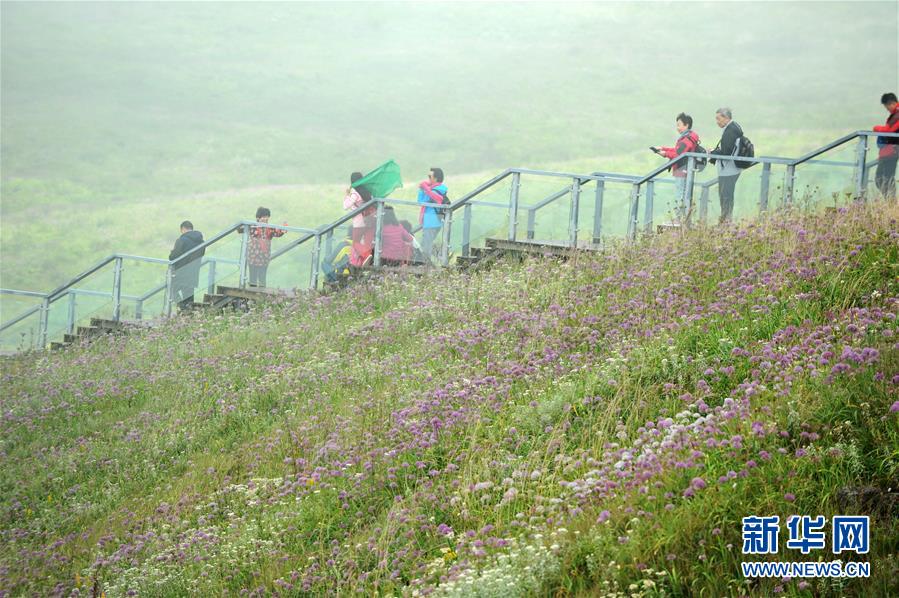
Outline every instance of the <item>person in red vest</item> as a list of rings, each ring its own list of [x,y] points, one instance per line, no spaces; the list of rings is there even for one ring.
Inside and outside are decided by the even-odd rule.
[[[653,148],[657,154],[669,160],[688,152],[695,152],[700,143],[698,135],[692,130],[693,118],[682,112],[676,118],[676,129],[679,134],[674,147],[665,147]],[[684,201],[686,186],[686,180],[688,160],[685,158],[675,164],[672,170],[672,174],[675,180],[675,205],[680,217],[684,218]]]
[[[897,159],[899,161],[899,138],[877,137],[877,144],[879,148],[878,163],[875,175],[875,184],[885,199],[894,199],[895,195]],[[872,130],[876,132],[893,133],[899,133],[899,102],[895,93],[884,93],[881,98],[881,103],[889,113],[885,125],[874,126]]]

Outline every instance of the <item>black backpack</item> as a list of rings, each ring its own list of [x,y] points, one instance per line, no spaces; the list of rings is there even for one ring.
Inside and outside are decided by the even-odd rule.
[[[441,205],[446,206],[450,206],[451,202],[448,196],[448,194],[440,191],[436,191],[442,198]],[[437,213],[438,218],[442,221],[444,221],[447,210],[445,209],[435,209]]]
[[[704,158],[694,158],[695,172],[702,172],[706,166],[708,159]],[[687,168],[688,162],[688,158],[685,157],[675,164],[674,168]],[[695,153],[708,154],[707,150],[701,146],[698,142],[695,147],[690,152]]]
[[[694,158],[694,163],[696,172],[702,172],[705,168],[708,162],[707,158]],[[707,150],[699,144],[692,150],[694,154],[695,153],[708,154]]]
[[[738,152],[736,155],[740,157],[744,157],[751,158],[755,157],[754,146],[750,139],[744,135],[740,139],[740,143]],[[756,164],[753,162],[735,160],[735,165],[740,169],[746,169]]]

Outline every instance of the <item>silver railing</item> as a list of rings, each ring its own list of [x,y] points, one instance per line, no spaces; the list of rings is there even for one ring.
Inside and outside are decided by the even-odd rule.
[[[241,288],[246,287],[251,227],[278,229],[300,235],[270,255],[272,263],[302,247],[311,248],[308,289],[318,289],[321,253],[330,255],[335,231],[373,206],[376,210],[373,255],[375,268],[382,265],[384,217],[386,206],[430,208],[444,212],[438,262],[448,267],[456,215],[461,210],[461,235],[457,244],[462,256],[470,256],[473,241],[474,209],[488,208],[505,212],[502,218],[508,240],[517,241],[520,235],[520,214],[526,214],[525,239],[535,241],[537,214],[565,198],[569,200],[565,239],[551,239],[571,247],[578,247],[581,228],[582,194],[588,185],[593,185],[593,208],[587,219],[591,221],[589,241],[597,245],[607,236],[608,214],[605,197],[610,188],[628,190],[625,238],[634,239],[640,228],[639,215],[641,198],[644,210],[642,230],[652,232],[656,184],[672,184],[674,180],[663,175],[676,164],[687,158],[684,205],[692,205],[696,180],[696,160],[708,158],[708,154],[686,153],[674,158],[643,176],[600,171],[584,174],[515,168],[506,169],[448,205],[391,198],[375,198],[332,222],[314,229],[248,221],[239,221],[173,261],[126,254],[112,254],[48,293],[0,288],[0,294],[39,300],[38,304],[0,324],[0,334],[31,318],[36,320],[31,341],[26,348],[44,348],[48,341],[50,310],[58,301],[67,299],[67,310],[61,329],[71,335],[79,319],[76,310],[78,297],[108,299],[110,319],[120,322],[125,304],[134,306],[134,320],[143,319],[146,303],[162,293],[160,317],[170,316],[175,302],[172,277],[180,264],[189,262],[202,252],[221,243],[236,231],[241,239],[237,258],[203,256],[200,265],[207,268],[206,290],[211,295],[218,279],[217,268],[236,267],[237,284]],[[854,168],[854,198],[865,198],[867,191],[870,169],[877,161],[867,161],[870,137],[899,137],[895,134],[856,131],[797,158],[769,157],[737,158],[741,161],[761,164],[758,207],[760,212],[768,211],[772,166],[784,166],[781,205],[788,206],[794,202],[794,184],[797,167],[807,164]],[[126,262],[156,265],[165,269],[164,276],[141,294],[123,293],[123,276]],[[567,185],[529,204],[522,201],[523,177],[567,181]],[[852,162],[823,160],[818,157],[844,145],[857,139],[855,158]],[[106,290],[87,289],[76,286],[110,266],[113,278]],[[708,213],[710,189],[717,184],[717,179],[700,182],[699,217],[704,223]],[[491,192],[507,179],[511,179],[508,195],[503,201],[487,201],[476,198]],[[683,205],[675,208],[682,213]]]

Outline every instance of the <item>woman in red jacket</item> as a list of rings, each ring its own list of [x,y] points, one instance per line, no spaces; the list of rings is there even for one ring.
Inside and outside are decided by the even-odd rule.
[[[666,147],[654,148],[655,152],[669,160],[688,152],[694,152],[699,145],[699,136],[692,130],[693,118],[682,112],[676,118],[676,128],[679,134],[674,147]],[[675,163],[671,173],[675,179],[675,205],[679,218],[685,218],[684,209],[684,201],[686,185],[687,158]]]
[[[897,164],[899,160],[899,138],[877,137],[877,144],[879,148],[878,164],[875,175],[875,184],[885,199],[893,199],[895,195],[895,176]],[[872,131],[888,133],[899,133],[899,102],[895,93],[885,93],[881,99],[881,103],[889,114],[885,125],[874,126]]]

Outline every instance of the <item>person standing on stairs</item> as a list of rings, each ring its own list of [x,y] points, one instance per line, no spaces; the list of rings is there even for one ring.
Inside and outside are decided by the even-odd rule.
[[[275,228],[251,226],[249,233],[249,244],[247,250],[247,263],[249,274],[249,287],[266,287],[266,281],[267,269],[271,259],[271,248],[272,238],[283,236],[287,231]],[[256,212],[256,221],[268,225],[271,215],[270,209],[263,207],[259,207]],[[241,226],[237,232],[243,233]],[[286,221],[282,225],[287,226]]]
[[[202,233],[194,230],[191,222],[186,220],[181,223],[180,228],[181,236],[177,239],[169,257],[169,261],[174,261],[172,275],[172,301],[177,301],[179,310],[186,310],[193,307],[194,299],[194,291],[198,285],[199,279],[199,273],[205,248],[186,254],[204,243]]]
[[[673,159],[684,153],[695,152],[699,146],[699,136],[692,130],[693,118],[682,112],[676,118],[676,129],[679,135],[673,147],[664,147],[652,148],[657,154],[669,160]],[[685,220],[686,208],[684,204],[688,160],[684,158],[672,167],[672,175],[675,181],[675,210],[681,220]]]
[[[899,138],[877,137],[877,144],[879,149],[877,169],[875,175],[875,184],[885,199],[894,199],[896,188],[896,170],[899,159]],[[881,103],[888,112],[888,117],[885,125],[874,126],[872,130],[876,132],[893,133],[899,133],[899,102],[895,93],[884,93],[881,98]]]
[[[353,217],[352,222],[353,231],[350,264],[358,269],[369,262],[373,252],[376,207],[374,205]],[[352,186],[363,177],[363,173],[354,171],[351,175],[351,183],[346,192],[343,202],[343,206],[346,211],[357,210],[372,199],[372,194],[366,185]]]
[[[735,187],[741,171],[733,159],[726,160],[717,159],[718,177],[718,190],[721,214],[720,212],[719,224],[725,224],[731,222],[734,205]],[[732,120],[732,112],[730,108],[719,108],[715,115],[716,122],[723,131],[719,145],[709,154],[721,156],[734,156],[738,155],[743,135],[743,131],[739,124]]]
[[[438,208],[422,206],[420,214],[420,222],[422,230],[421,248],[426,264],[430,266],[434,243],[443,225],[443,214],[438,212]],[[444,182],[444,174],[442,168],[432,167],[429,172],[429,178],[419,184],[417,202],[421,204],[435,203],[440,204],[447,204],[447,187]]]

